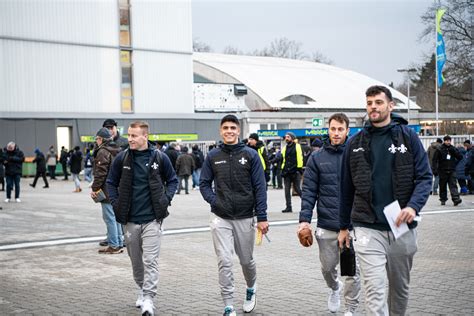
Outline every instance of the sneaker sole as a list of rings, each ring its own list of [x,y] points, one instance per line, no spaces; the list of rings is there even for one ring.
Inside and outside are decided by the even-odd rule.
[[[245,311],[247,310],[243,309],[244,313],[250,313],[255,310],[255,309],[257,305],[257,300],[255,297],[255,303],[253,307],[250,311]]]

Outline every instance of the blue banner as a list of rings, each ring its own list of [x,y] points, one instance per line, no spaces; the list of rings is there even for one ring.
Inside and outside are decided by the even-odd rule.
[[[444,81],[444,77],[442,73],[442,70],[445,64],[446,58],[445,51],[445,47],[444,40],[442,34],[438,33],[437,34],[437,45],[436,49],[437,53],[437,59],[436,57],[437,62],[437,66],[438,74],[437,73],[438,79],[438,86],[440,89],[442,85]]]

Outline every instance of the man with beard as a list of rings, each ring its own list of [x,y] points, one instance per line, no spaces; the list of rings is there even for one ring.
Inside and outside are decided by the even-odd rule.
[[[362,130],[348,140],[344,151],[341,176],[340,229],[338,239],[340,248],[344,242],[348,248],[350,244],[349,228],[353,225],[355,237],[354,246],[359,264],[366,294],[365,299],[367,315],[405,315],[408,303],[410,273],[417,248],[417,223],[415,219],[428,199],[432,182],[432,176],[426,153],[415,131],[407,126],[407,121],[391,113],[395,106],[389,89],[382,86],[372,86],[366,90],[366,108],[369,120]],[[408,224],[409,231],[395,239],[383,211],[386,206],[397,200],[401,209],[395,221],[395,225]],[[388,299],[386,295],[386,279],[388,279]]]
[[[292,212],[291,191],[291,186],[293,185],[296,192],[301,198],[301,176],[303,168],[303,152],[300,144],[295,142],[296,136],[293,132],[287,132],[285,136],[285,141],[287,144],[282,151],[282,155],[283,161],[281,166],[282,172],[282,176],[284,179],[286,206],[286,208],[281,212],[286,213]]]

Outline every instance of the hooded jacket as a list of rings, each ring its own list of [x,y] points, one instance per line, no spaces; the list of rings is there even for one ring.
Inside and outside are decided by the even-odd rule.
[[[339,231],[339,220],[340,188],[342,155],[346,144],[335,146],[330,144],[329,140],[327,140],[320,151],[313,152],[308,159],[304,175],[301,200],[301,209],[299,221],[311,223],[313,212],[315,205],[317,210],[317,227],[334,231]]]
[[[36,155],[33,161],[31,162],[36,163],[36,172],[39,173],[46,172],[46,162],[44,154],[40,151],[38,150],[36,151],[35,149],[35,153]]]
[[[452,145],[447,145],[443,143],[437,150],[434,155],[432,168],[435,175],[436,175],[440,172],[450,172],[455,171],[457,163],[463,159],[462,155],[457,148]]]
[[[108,191],[106,187],[106,182],[109,171],[114,157],[118,154],[121,149],[115,142],[108,141],[103,143],[99,146],[95,146],[93,153],[94,160],[93,171],[94,180],[91,186],[92,191],[96,192],[101,190],[106,194],[107,199],[101,202],[110,203],[108,196]]]
[[[402,209],[408,206],[413,208],[418,215],[428,199],[432,183],[432,176],[426,153],[415,131],[407,126],[407,121],[393,113],[390,129],[392,144],[387,150],[394,155],[392,162],[391,175],[392,192],[391,201],[398,200]],[[342,165],[341,182],[340,229],[350,228],[352,218],[355,227],[359,223],[363,226],[376,228],[377,224],[377,219],[372,202],[372,167],[370,145],[373,129],[369,121],[362,130],[349,139],[344,151]],[[411,229],[416,226],[416,221],[408,225]]]

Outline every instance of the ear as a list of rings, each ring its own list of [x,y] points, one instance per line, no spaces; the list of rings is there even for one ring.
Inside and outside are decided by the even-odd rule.
[[[350,128],[347,128],[347,131],[346,136],[348,136],[350,131]]]

